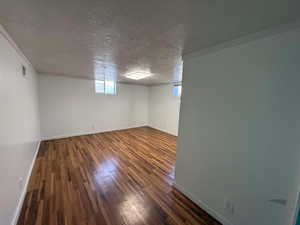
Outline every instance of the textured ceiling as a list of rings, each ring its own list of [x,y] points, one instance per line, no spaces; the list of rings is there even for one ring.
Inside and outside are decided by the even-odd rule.
[[[38,72],[92,79],[100,79],[104,77],[114,77],[123,82],[132,82],[149,85],[154,84],[181,81],[181,72],[182,66],[181,55],[212,46],[251,33],[267,28],[297,20],[300,16],[300,0],[249,0],[245,1],[235,0],[105,0],[0,0],[0,22],[12,37],[23,52],[27,56]],[[137,81],[128,80],[122,75],[135,69],[150,70],[154,75],[148,78]]]

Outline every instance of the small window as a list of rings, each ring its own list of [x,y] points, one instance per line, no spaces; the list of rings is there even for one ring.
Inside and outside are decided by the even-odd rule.
[[[100,93],[114,95],[116,94],[116,82],[114,81],[109,81],[95,80],[95,91],[96,93]]]
[[[181,95],[182,87],[181,85],[174,85],[173,88],[172,93],[173,91],[173,96],[178,97],[182,96]]]

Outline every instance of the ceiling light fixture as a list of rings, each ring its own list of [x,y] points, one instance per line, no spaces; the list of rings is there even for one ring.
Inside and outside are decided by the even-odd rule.
[[[129,79],[137,80],[144,79],[144,78],[152,76],[153,74],[148,71],[144,71],[140,70],[142,71],[134,71],[126,73],[124,76]]]

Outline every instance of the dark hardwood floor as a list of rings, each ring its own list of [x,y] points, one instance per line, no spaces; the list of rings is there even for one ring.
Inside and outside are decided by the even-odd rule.
[[[19,218],[18,225],[148,225],[186,225],[191,224],[196,225],[221,225],[172,186],[174,177],[174,169],[176,145],[176,137],[148,127],[142,127],[127,130],[117,131],[46,141],[42,142],[38,153],[21,213]]]

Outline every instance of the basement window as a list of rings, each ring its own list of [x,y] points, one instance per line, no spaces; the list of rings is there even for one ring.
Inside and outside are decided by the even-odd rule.
[[[174,85],[173,87],[172,94],[173,92],[173,96],[178,97],[182,96],[181,95],[182,89],[182,85]]]
[[[101,80],[95,80],[95,92],[98,93],[106,94],[111,95],[116,95],[116,83],[115,81]]]

